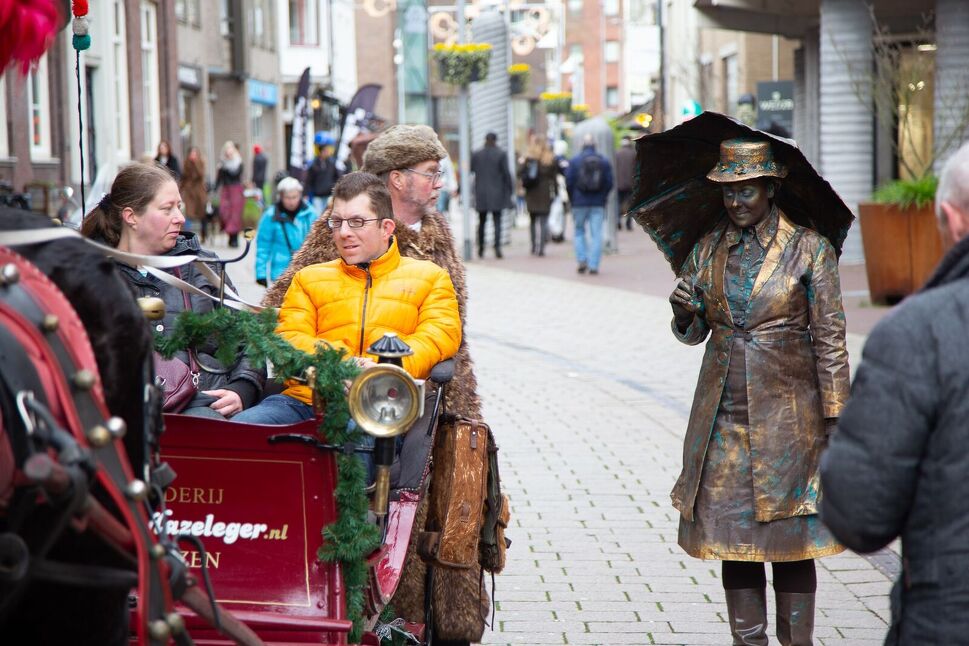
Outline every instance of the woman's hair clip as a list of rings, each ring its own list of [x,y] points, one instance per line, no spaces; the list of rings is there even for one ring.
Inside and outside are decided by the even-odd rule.
[[[110,193],[105,193],[101,198],[98,204],[98,207],[102,212],[107,213],[109,209],[111,201],[111,197]]]

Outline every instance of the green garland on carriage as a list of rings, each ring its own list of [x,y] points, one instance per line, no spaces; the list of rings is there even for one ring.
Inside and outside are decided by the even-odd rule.
[[[257,314],[220,308],[204,314],[184,312],[177,317],[174,329],[167,338],[156,334],[155,347],[166,359],[179,351],[209,340],[217,345],[216,359],[230,366],[236,359],[239,348],[243,348],[247,356],[257,368],[272,363],[277,381],[301,377],[315,369],[314,389],[319,402],[325,412],[318,433],[324,441],[336,445],[357,444],[363,434],[359,429],[348,430],[349,409],[344,392],[344,381],[353,379],[361,371],[354,362],[345,361],[345,352],[319,345],[313,356],[297,349],[275,334],[276,312],[270,307]],[[339,519],[322,529],[323,542],[318,551],[320,561],[339,562],[346,591],[346,612],[354,624],[348,640],[359,641],[364,628],[364,595],[368,574],[367,558],[381,543],[379,528],[367,521],[368,501],[364,466],[354,455],[337,454],[338,478],[334,493]]]

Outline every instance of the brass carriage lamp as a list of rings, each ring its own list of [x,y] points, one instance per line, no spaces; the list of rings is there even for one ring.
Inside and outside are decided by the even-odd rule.
[[[424,384],[422,380],[414,380],[402,367],[402,358],[414,353],[395,333],[387,333],[370,346],[366,352],[378,356],[378,365],[363,371],[353,382],[348,397],[351,416],[364,431],[375,437],[374,460],[376,468],[375,491],[372,503],[372,509],[382,526],[388,510],[390,482],[390,470],[395,454],[395,437],[406,432],[423,413],[424,393]]]

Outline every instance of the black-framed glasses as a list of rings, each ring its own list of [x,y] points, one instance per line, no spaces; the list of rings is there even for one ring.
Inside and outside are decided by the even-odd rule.
[[[433,173],[424,172],[411,168],[404,168],[405,171],[414,173],[431,179],[432,183],[436,183],[442,180],[444,174],[444,170],[439,170]]]
[[[339,218],[330,217],[326,220],[328,227],[332,230],[339,230],[342,226],[344,222],[352,229],[358,229],[363,227],[367,222],[380,220],[383,218],[365,218],[361,217]]]

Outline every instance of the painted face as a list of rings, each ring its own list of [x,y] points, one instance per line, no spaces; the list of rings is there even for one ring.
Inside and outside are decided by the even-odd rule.
[[[731,220],[737,227],[744,228],[758,224],[770,212],[770,200],[774,194],[773,184],[766,178],[758,178],[751,180],[729,183],[722,186],[724,205]]]
[[[334,200],[330,218],[334,220],[339,219],[343,221],[338,229],[332,231],[334,241],[341,258],[348,264],[359,264],[374,260],[387,251],[390,237],[394,229],[393,219],[376,220],[377,216],[367,195],[363,193],[348,201]],[[358,228],[351,228],[347,220],[352,218],[361,218],[368,221]]]
[[[298,191],[287,191],[282,193],[281,200],[283,207],[288,211],[292,211],[296,210],[300,203],[302,197],[302,193]]]
[[[181,209],[181,200],[178,187],[174,180],[161,185],[154,198],[147,206],[143,213],[134,215],[135,225],[131,230],[131,251],[158,256],[171,250],[175,245],[185,219]]]
[[[409,203],[420,206],[425,209],[433,208],[437,201],[440,189],[443,184],[443,178],[432,177],[440,171],[439,161],[433,160],[427,160],[411,167],[411,171],[403,171],[407,176],[404,199]]]

